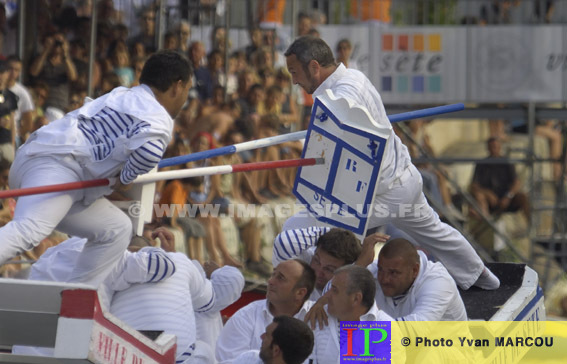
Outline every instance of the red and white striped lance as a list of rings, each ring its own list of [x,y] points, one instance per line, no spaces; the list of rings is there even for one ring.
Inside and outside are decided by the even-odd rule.
[[[240,164],[215,166],[169,171],[146,174],[138,177],[133,183],[150,183],[165,180],[204,176],[225,174],[248,171],[267,170],[272,169],[297,167],[324,164],[324,158],[308,158],[304,159],[298,159],[275,161],[247,163]],[[107,186],[112,183],[110,179],[95,179],[91,180],[59,184],[26,188],[2,191],[0,191],[0,199],[23,196],[72,190],[97,187],[103,186]]]

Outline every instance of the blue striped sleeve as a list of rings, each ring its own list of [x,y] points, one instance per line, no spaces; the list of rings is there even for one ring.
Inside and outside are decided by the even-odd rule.
[[[197,312],[205,312],[210,311],[214,306],[215,308],[215,292],[216,291],[212,290],[211,298],[208,303],[194,310]]]
[[[147,278],[146,282],[151,283],[156,283],[164,280],[172,276],[175,272],[175,265],[173,261],[169,258],[165,252],[156,249],[149,252],[149,261],[148,265]]]
[[[164,152],[163,142],[157,140],[153,141],[148,141],[132,153],[128,159],[121,173],[120,178],[121,183],[126,184],[130,183],[138,176],[147,173],[159,163]]]

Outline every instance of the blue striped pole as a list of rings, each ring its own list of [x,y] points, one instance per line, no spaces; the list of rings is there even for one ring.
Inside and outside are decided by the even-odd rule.
[[[306,135],[307,131],[301,131],[292,133],[250,141],[199,152],[193,153],[186,155],[174,157],[162,160],[157,167],[166,167],[224,155],[234,154],[235,153],[280,144],[289,141],[294,141],[304,139]],[[447,113],[463,110],[464,104],[458,103],[406,112],[388,116],[391,123],[426,117]]]

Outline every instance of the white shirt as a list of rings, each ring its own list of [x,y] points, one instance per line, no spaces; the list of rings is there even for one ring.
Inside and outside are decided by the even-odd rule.
[[[407,148],[395,134],[388,118],[380,96],[378,92],[367,77],[360,71],[352,69],[348,69],[341,63],[337,68],[313,93],[313,98],[320,96],[328,89],[331,89],[333,93],[336,97],[343,97],[352,100],[357,106],[361,106],[366,108],[374,120],[381,126],[390,130],[390,141],[387,143],[381,166],[380,179],[377,184],[376,191],[377,195],[382,194],[391,188],[394,181],[401,176],[404,170],[412,163]]]
[[[215,306],[215,298],[211,282],[205,279],[191,261],[183,253],[167,253],[168,257],[175,263],[175,271],[169,279],[153,284],[141,284],[133,285],[129,288],[114,294],[110,308],[110,312],[130,326],[138,330],[154,330],[163,331],[177,336],[177,345],[176,362],[184,362],[193,351],[196,338],[196,332],[194,311],[207,312]]]
[[[313,352],[310,358],[313,359],[313,363],[324,364],[339,363],[340,357],[340,338],[339,334],[340,322],[334,317],[328,314],[328,325],[321,329],[318,326],[314,332],[315,342]],[[375,302],[367,313],[359,317],[359,321],[393,321],[393,318],[378,308]],[[325,306],[325,310],[327,311],[327,306]]]
[[[406,294],[393,298],[384,296],[380,284],[376,280],[376,302],[379,307],[398,321],[468,321],[465,307],[455,282],[446,269],[440,262],[430,262],[422,251],[418,251],[420,258],[420,267],[418,275]],[[376,278],[377,264],[372,264],[369,269]]]
[[[243,353],[238,356],[233,362],[233,364],[264,364],[263,360],[259,358],[259,350],[251,350]]]
[[[15,112],[14,119],[17,123],[20,121],[22,113],[29,112],[34,110],[34,104],[31,96],[27,88],[17,81],[13,86],[8,89],[18,96],[17,109]]]
[[[216,358],[219,364],[227,364],[232,363],[237,356],[246,351],[255,349],[258,350],[261,348],[261,340],[260,336],[265,332],[266,326],[273,322],[273,317],[268,308],[268,304],[266,299],[253,302],[237,311],[228,321],[224,327],[217,342],[216,349]],[[306,301],[297,314],[292,317],[302,320],[313,304],[313,301]]]
[[[229,266],[225,266],[215,270],[212,274],[210,279],[215,295],[215,305],[208,312],[195,312],[195,319],[197,340],[205,342],[209,345],[214,354],[216,343],[223,327],[223,323],[220,311],[236,301],[240,298],[245,282],[243,275],[237,268]],[[198,261],[193,260],[193,262],[203,277],[206,277],[205,272]]]
[[[297,258],[310,264],[316,248],[316,244],[319,238],[331,229],[328,227],[313,226],[308,228],[295,229],[285,230],[278,234],[274,240],[273,247],[272,262],[273,268],[282,262],[291,259]],[[309,298],[312,301],[317,301],[322,295],[321,291],[315,288]]]

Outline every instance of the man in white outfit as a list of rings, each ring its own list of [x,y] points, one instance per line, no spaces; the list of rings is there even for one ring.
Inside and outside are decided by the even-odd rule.
[[[367,77],[359,71],[347,68],[342,64],[336,65],[331,48],[320,38],[306,36],[297,38],[285,53],[287,65],[294,84],[298,84],[314,97],[320,96],[329,88],[335,96],[349,99],[357,106],[366,108],[374,120],[382,126],[390,129],[390,139],[384,152],[380,176],[376,190],[375,206],[381,211],[390,211],[386,216],[374,214],[369,218],[369,229],[391,223],[419,242],[445,265],[460,286],[465,290],[475,285],[485,289],[498,289],[500,282],[485,266],[471,245],[458,231],[441,221],[435,212],[428,204],[422,190],[422,180],[418,171],[412,163],[407,149],[395,134],[385,111],[380,95]],[[317,225],[315,217],[294,215],[286,223],[283,229],[307,227]],[[400,205],[405,209],[401,214]]]
[[[9,90],[18,96],[18,108],[15,113],[14,120],[16,131],[16,138],[21,138],[25,137],[26,133],[30,132],[33,125],[33,118],[34,104],[30,93],[27,88],[20,83],[19,80],[22,68],[22,63],[18,56],[12,55],[7,58],[7,61],[9,69],[8,86]]]
[[[312,351],[314,342],[313,332],[304,322],[295,318],[287,316],[277,316],[266,328],[264,333],[260,336],[262,341],[260,350],[253,350],[243,353],[236,358],[233,364],[301,364],[308,358]]]
[[[376,302],[381,309],[399,321],[468,321],[467,314],[464,304],[454,281],[445,268],[441,263],[429,261],[424,251],[417,251],[409,241],[399,238],[390,241],[384,245],[380,251],[377,264],[370,264],[369,269],[375,278],[377,276],[376,289]]]
[[[241,354],[250,350],[259,350],[261,346],[261,336],[264,332],[266,327],[272,322],[274,317],[282,315],[289,316],[302,320],[311,307],[312,302],[307,300],[313,289],[315,280],[315,275],[311,267],[301,260],[293,259],[281,263],[277,266],[268,282],[266,299],[253,302],[237,311],[228,321],[222,330],[216,346],[216,358],[219,364],[230,364]]]
[[[283,261],[294,258],[300,259],[308,263],[315,272],[316,277],[315,288],[311,294],[309,300],[316,301],[321,297],[324,287],[332,277],[335,270],[344,265],[351,264],[357,260],[360,254],[361,250],[360,242],[352,232],[344,229],[312,226],[311,228],[287,230],[283,231],[275,237],[273,248],[272,263],[274,267]]]
[[[97,286],[121,256],[128,244],[132,231],[131,221],[123,212],[103,197],[115,190],[122,190],[139,175],[149,172],[158,164],[172,136],[173,119],[186,101],[190,86],[191,64],[181,55],[170,50],[154,53],[146,62],[140,78],[141,85],[129,89],[119,87],[33,133],[18,151],[10,172],[10,189],[25,188],[103,178],[111,179],[110,186],[20,197],[12,221],[0,229],[0,264],[35,246],[55,229],[71,235],[88,239],[69,280]]]
[[[328,299],[327,311],[329,315],[328,320],[328,325],[315,330],[315,345],[311,357],[314,363],[324,364],[339,363],[341,357],[340,348],[340,321],[393,321],[392,317],[379,309],[374,299],[375,295],[375,285],[373,277],[368,270],[356,265],[340,267],[336,272],[331,282],[331,288],[325,295]]]

